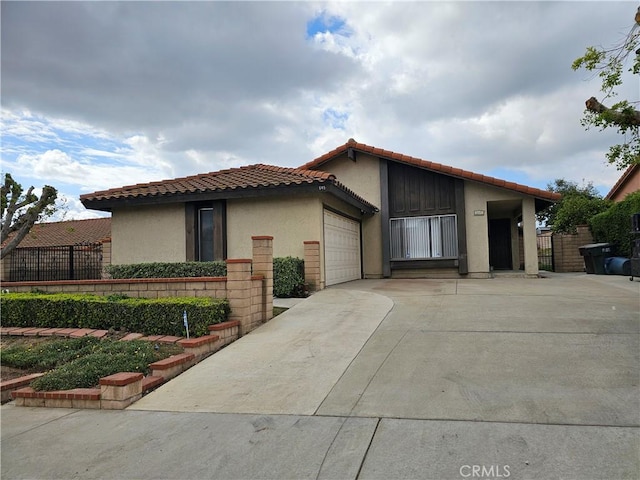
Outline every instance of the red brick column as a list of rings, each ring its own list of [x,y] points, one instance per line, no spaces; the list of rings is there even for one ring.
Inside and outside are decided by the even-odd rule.
[[[263,275],[262,301],[263,322],[270,320],[273,316],[273,236],[252,236],[252,243],[253,267],[253,275]]]
[[[316,291],[322,289],[320,274],[320,241],[304,241],[304,265],[305,283],[307,284],[310,291]]]
[[[230,259],[226,261],[227,265],[227,296],[231,311],[229,316],[229,320],[236,320],[240,321],[240,336],[248,333],[251,329],[252,316],[251,313],[251,300],[252,286],[251,273],[252,261],[249,259]]]

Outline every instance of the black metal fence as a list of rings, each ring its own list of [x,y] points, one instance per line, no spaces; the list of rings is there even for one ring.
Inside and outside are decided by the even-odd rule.
[[[537,236],[537,244],[538,264],[539,270],[554,271],[553,244],[553,236],[549,234],[543,234]]]
[[[16,248],[9,256],[9,281],[40,281],[100,279],[102,274],[102,243],[82,244],[66,246],[44,247],[34,247]]]

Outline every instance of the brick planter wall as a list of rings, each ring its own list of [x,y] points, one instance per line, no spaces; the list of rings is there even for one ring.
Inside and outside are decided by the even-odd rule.
[[[231,310],[229,319],[239,321],[239,334],[243,335],[256,328],[264,322],[272,318],[273,304],[273,237],[259,236],[252,238],[253,259],[227,259],[227,277],[160,278],[138,279],[112,279],[38,282],[3,282],[3,288],[13,292],[29,292],[35,289],[53,293],[85,293],[99,295],[124,294],[130,297],[152,298],[175,297],[206,297],[228,299]],[[110,242],[105,242],[108,247],[110,256]]]
[[[199,297],[226,298],[226,277],[193,277],[189,278],[170,278],[128,279],[79,280],[34,282],[3,282],[3,288],[13,292],[29,292],[36,288],[51,293],[85,293],[99,295],[123,294],[130,297],[151,298],[176,297]]]
[[[158,386],[183,372],[206,357],[238,339],[239,321],[228,321],[209,326],[210,334],[203,337],[175,340],[184,348],[184,352],[155,362],[149,365],[152,372],[151,376],[143,377],[141,373],[121,372],[100,379],[100,388],[82,388],[60,391],[36,391],[28,385],[42,374],[33,374],[0,383],[2,394],[2,404],[14,397],[16,406],[109,409],[123,409],[139,399],[144,393]],[[6,334],[12,335],[17,329],[11,329]],[[139,339],[143,334],[136,334]],[[152,337],[145,337],[150,341]]]

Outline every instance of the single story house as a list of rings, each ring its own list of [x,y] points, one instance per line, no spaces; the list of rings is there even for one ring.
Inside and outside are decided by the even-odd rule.
[[[198,175],[95,192],[79,197],[86,208],[112,212],[112,264],[165,261],[199,261],[250,257],[250,238],[253,234],[274,236],[274,256],[293,256],[303,258],[305,241],[319,242],[321,272],[319,288],[359,278],[408,277],[455,277],[488,278],[493,270],[513,270],[524,264],[524,275],[538,275],[535,213],[559,199],[558,194],[369,146],[350,139],[347,143],[295,169],[259,164]],[[519,246],[519,225],[523,233],[523,255]]]

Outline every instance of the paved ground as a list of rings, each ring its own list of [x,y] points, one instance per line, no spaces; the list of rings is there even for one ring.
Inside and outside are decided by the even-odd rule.
[[[538,279],[359,281],[322,291],[167,384],[123,412],[17,408],[10,404],[2,407],[2,478],[346,478],[398,479],[532,478],[619,479],[640,477],[640,283],[621,277],[565,274]]]
[[[350,290],[333,290],[327,294],[322,293],[311,297],[245,337],[205,360],[196,368],[192,368],[135,404],[130,408],[144,410],[313,415],[332,388],[392,307],[393,303],[388,297],[369,292]]]

